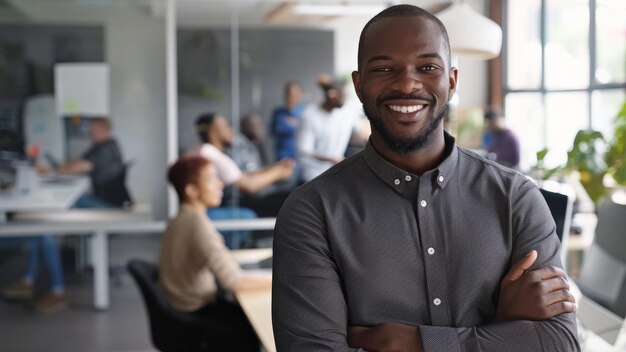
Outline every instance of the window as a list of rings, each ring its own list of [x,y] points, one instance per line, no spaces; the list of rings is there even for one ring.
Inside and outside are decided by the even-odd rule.
[[[527,168],[536,162],[536,152],[546,146],[550,151],[546,159],[546,165],[552,167],[565,163],[569,149],[578,130],[592,128],[600,131],[609,139],[611,135],[613,119],[617,114],[626,97],[626,2],[622,0],[507,0],[504,7],[505,41],[503,48],[505,108],[508,124],[519,135],[523,160],[522,167]]]

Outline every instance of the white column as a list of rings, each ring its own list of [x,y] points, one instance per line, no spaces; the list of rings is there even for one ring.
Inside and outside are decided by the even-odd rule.
[[[167,157],[168,165],[175,161],[178,156],[178,142],[177,138],[178,126],[178,119],[177,112],[178,108],[177,93],[177,45],[176,30],[177,26],[176,19],[176,5],[175,0],[165,0],[165,6],[166,50],[166,94],[167,116],[166,120],[167,134]],[[178,204],[177,197],[172,187],[168,187],[168,214],[170,217],[176,214]]]

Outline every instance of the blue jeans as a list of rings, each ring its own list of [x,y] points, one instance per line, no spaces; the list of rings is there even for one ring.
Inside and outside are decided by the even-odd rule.
[[[83,209],[104,208],[112,208],[114,206],[104,201],[99,198],[87,193],[85,193],[77,200],[73,206],[75,208]]]
[[[257,214],[252,210],[248,208],[232,207],[220,207],[216,208],[211,208],[206,211],[209,218],[214,220],[235,219],[250,219],[257,218]],[[220,232],[224,237],[226,246],[231,249],[238,249],[241,245],[241,241],[251,236],[251,231],[245,230],[247,231],[226,231]]]
[[[39,266],[39,257],[42,256],[50,277],[51,285],[51,289],[56,291],[64,289],[64,284],[62,268],[59,254],[59,250],[55,239],[49,235],[41,235],[43,236],[21,237],[14,237],[0,238],[0,246],[26,247],[28,251],[28,256],[27,269],[24,275],[24,279],[34,282]]]

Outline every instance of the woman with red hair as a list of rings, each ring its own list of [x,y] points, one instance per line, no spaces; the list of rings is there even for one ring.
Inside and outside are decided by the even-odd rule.
[[[239,345],[238,351],[259,350],[258,339],[240,307],[232,301],[230,293],[245,290],[271,287],[270,277],[249,276],[245,274],[224,244],[224,240],[206,215],[207,208],[220,206],[223,186],[213,165],[207,159],[197,156],[180,158],[168,171],[168,179],[178,194],[180,206],[177,216],[170,221],[163,238],[160,260],[160,283],[170,303],[178,310],[207,317],[222,322],[242,337],[236,341],[224,341],[231,348]]]

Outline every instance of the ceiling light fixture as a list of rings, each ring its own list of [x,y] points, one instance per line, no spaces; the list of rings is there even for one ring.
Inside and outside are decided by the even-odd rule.
[[[500,27],[497,23],[473,10],[468,4],[463,2],[459,3],[457,2],[440,12],[436,14],[446,27],[450,41],[451,51],[455,54],[473,56],[488,59],[496,58],[500,53],[502,41],[502,31]]]
[[[300,15],[336,16],[372,16],[387,8],[384,6],[377,6],[373,5],[369,6],[358,5],[315,5],[299,4],[294,6],[291,10],[292,13]]]

